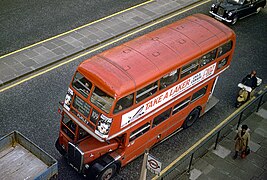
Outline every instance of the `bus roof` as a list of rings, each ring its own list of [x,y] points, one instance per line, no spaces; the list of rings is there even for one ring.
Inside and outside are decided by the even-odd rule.
[[[118,97],[124,96],[138,89],[147,85],[153,81],[158,79],[176,68],[188,63],[190,60],[198,58],[200,55],[217,47],[222,43],[234,38],[234,33],[230,28],[208,16],[200,14],[196,14],[186,18],[147,34],[101,53],[81,63],[78,67],[78,71],[80,72],[99,87],[111,95]]]

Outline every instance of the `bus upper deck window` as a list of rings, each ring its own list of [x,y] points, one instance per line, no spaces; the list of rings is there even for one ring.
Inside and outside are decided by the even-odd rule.
[[[91,102],[102,110],[106,112],[107,113],[109,113],[111,108],[114,101],[114,98],[110,96],[101,90],[99,88],[95,87],[94,91],[91,97]]]
[[[90,91],[92,87],[92,83],[89,81],[83,76],[78,72],[77,72],[72,83],[72,86],[82,95],[87,98]]]
[[[163,89],[168,86],[172,84],[178,80],[179,69],[177,70],[175,70],[164,76],[160,79],[160,89]]]
[[[116,104],[114,111],[114,113],[117,113],[132,106],[133,104],[133,94],[131,94],[127,96],[122,98],[119,100],[118,101]]]
[[[195,60],[195,61],[182,67],[181,78],[182,78],[192,73],[198,69],[199,61],[200,60]]]
[[[158,84],[157,86],[157,81],[137,91],[136,99],[136,103],[137,103],[143,100],[157,92]]]
[[[226,43],[218,48],[218,57],[219,57],[226,53],[232,49],[232,41],[230,41]]]
[[[199,61],[200,67],[203,67],[204,66],[215,59],[216,55],[216,49],[215,49],[211,51],[200,58]]]

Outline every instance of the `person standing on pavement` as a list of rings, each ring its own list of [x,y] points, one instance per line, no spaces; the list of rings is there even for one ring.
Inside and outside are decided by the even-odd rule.
[[[242,124],[241,129],[239,129],[236,136],[235,137],[236,142],[235,143],[235,154],[233,158],[236,159],[238,155],[239,152],[241,152],[241,157],[244,158],[245,158],[246,154],[246,151],[248,147],[248,144],[250,140],[250,135],[249,130],[247,125],[243,125]]]

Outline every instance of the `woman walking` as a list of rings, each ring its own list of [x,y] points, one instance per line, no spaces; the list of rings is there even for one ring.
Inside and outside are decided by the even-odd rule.
[[[241,158],[245,158],[246,154],[246,151],[248,147],[248,144],[250,140],[250,135],[249,130],[247,125],[243,125],[242,124],[241,129],[239,129],[237,134],[235,138],[236,142],[235,143],[235,154],[233,158],[236,159],[238,155],[239,152],[241,152]]]

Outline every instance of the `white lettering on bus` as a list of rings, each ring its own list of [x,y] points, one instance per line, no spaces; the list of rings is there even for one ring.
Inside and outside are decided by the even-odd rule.
[[[203,81],[209,77],[214,74],[216,65],[216,63],[213,64],[194,75],[185,80],[173,87],[157,96],[156,97],[141,105],[129,112],[123,115],[122,114],[121,127],[124,127],[130,123],[143,116],[147,114],[170,100],[176,97],[193,86]]]

